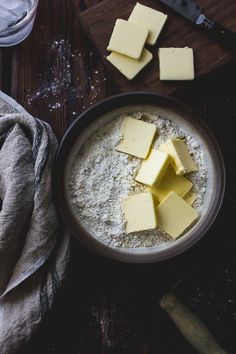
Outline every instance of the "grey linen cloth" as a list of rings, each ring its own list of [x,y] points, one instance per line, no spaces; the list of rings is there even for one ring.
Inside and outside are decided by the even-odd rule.
[[[66,272],[66,267],[69,256],[69,236],[59,229],[56,212],[52,199],[51,177],[53,160],[57,147],[57,141],[49,125],[31,116],[18,104],[0,91],[0,354],[7,354],[16,353],[19,347],[28,340],[35,331],[44,315],[52,307],[57,290],[61,285]]]

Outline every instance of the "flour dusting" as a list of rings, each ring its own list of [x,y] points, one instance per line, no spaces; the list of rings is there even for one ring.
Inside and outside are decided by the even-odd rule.
[[[44,71],[43,73],[39,73],[37,78],[39,82],[38,89],[34,91],[29,91],[27,95],[27,105],[30,106],[39,102],[46,102],[50,112],[67,110],[69,106],[72,113],[72,117],[76,116],[82,111],[86,109],[88,105],[92,105],[97,102],[102,83],[106,82],[107,79],[104,72],[97,70],[90,71],[91,62],[95,61],[93,50],[88,53],[82,53],[74,49],[68,39],[58,39],[49,44],[47,49],[44,54],[42,61],[48,65],[43,65]],[[79,71],[73,69],[74,67],[82,69]],[[82,75],[82,74],[85,70],[87,75]],[[79,111],[78,108],[78,102],[80,102]],[[96,67],[95,63],[92,67]],[[81,70],[81,75],[78,74]]]

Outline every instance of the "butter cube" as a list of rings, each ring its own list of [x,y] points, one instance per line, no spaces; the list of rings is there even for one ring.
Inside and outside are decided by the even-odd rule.
[[[118,53],[112,52],[106,59],[118,69],[128,80],[132,80],[151,60],[153,56],[148,50],[144,48],[142,53],[140,59],[133,59],[124,55]]]
[[[139,59],[143,50],[145,42],[147,38],[148,34],[148,30],[143,27],[138,26],[130,22],[120,19],[118,19],[115,24],[110,40],[107,50],[116,52],[127,56],[135,59]]]
[[[160,149],[165,152],[169,154],[172,158],[171,163],[177,175],[180,175],[192,172],[197,170],[197,167],[192,158],[189,152],[186,144],[184,140],[178,139],[172,139],[163,144]]]
[[[168,167],[170,162],[170,158],[168,154],[159,150],[151,149],[151,150],[147,158],[142,162],[141,167],[135,179],[135,180],[139,182],[150,186],[157,185],[160,183]]]
[[[178,238],[182,234],[198,217],[197,211],[193,208],[183,199],[174,192],[170,192],[166,198],[157,206],[157,210],[158,226],[164,231],[168,234],[174,239]]]
[[[189,192],[193,185],[188,179],[183,176],[177,176],[175,172],[171,166],[169,166],[159,185],[153,187],[149,187],[149,191],[153,193],[153,194],[158,200],[160,202],[172,191],[173,191],[181,197],[183,197]]]
[[[141,120],[136,119],[126,116],[128,117],[124,117],[122,124],[121,129],[122,140],[121,141],[116,148],[116,150],[122,152],[141,158],[146,158],[148,154],[157,129],[155,125],[145,122]]]
[[[197,197],[196,193],[192,191],[190,191],[184,196],[184,200],[190,205],[191,205],[196,201]]]
[[[160,80],[194,80],[194,66],[193,49],[186,47],[184,48],[159,48],[159,58],[160,76]]]
[[[134,232],[147,230],[156,228],[157,226],[156,214],[155,207],[153,199],[152,194],[147,192],[148,193],[142,193],[132,196],[128,197],[124,202],[123,210],[126,222],[126,228],[128,234]]]
[[[164,14],[149,7],[143,5],[139,3],[137,3],[134,8],[128,20],[128,21],[144,27],[149,31],[148,37],[146,42],[151,45],[155,44],[160,33],[167,19],[167,15]]]

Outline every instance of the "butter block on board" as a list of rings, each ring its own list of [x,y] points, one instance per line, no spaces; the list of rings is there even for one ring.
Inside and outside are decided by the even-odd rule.
[[[106,59],[122,73],[128,80],[132,80],[148,63],[152,60],[153,56],[148,50],[144,48],[142,53],[140,59],[133,59],[124,55],[114,52],[111,53]]]
[[[120,19],[118,19],[115,24],[110,40],[107,50],[125,55],[134,59],[140,59],[148,34],[148,30],[143,27],[138,26],[130,22]]]
[[[172,157],[171,162],[172,166],[174,169],[177,175],[181,175],[192,172],[197,170],[197,167],[192,158],[188,150],[188,148],[184,140],[180,139],[171,139],[173,140],[169,140],[160,147],[161,150],[166,152],[167,153]]]
[[[155,44],[160,33],[167,19],[167,15],[163,13],[146,6],[143,5],[139,3],[137,3],[134,8],[128,20],[128,21],[144,27],[149,31],[148,37],[146,42],[151,45]]]
[[[124,214],[126,223],[126,227],[127,233],[137,232],[156,228],[157,226],[156,212],[153,198],[151,193],[147,192],[143,193],[128,197],[124,202],[123,209]]]
[[[158,53],[159,53],[160,80],[194,80],[194,64],[193,49],[186,47],[184,48],[160,48]]]
[[[171,166],[169,166],[159,185],[157,186],[149,187],[149,191],[153,193],[153,194],[158,200],[160,202],[172,191],[173,191],[181,197],[183,197],[189,192],[193,185],[188,179],[183,176],[177,175],[176,174],[174,170]]]
[[[155,125],[145,122],[141,120],[132,118],[127,116],[128,117],[124,117],[121,127],[121,142],[116,146],[116,150],[120,152],[126,153],[140,158],[146,158],[148,154],[157,129]]]
[[[184,199],[179,196],[174,192],[170,192],[164,200],[157,206],[157,210],[158,226],[164,231],[168,234],[174,239],[178,238],[198,217],[197,211],[188,204]]]
[[[184,200],[190,205],[191,205],[196,201],[197,197],[196,193],[190,190],[184,197]]]
[[[170,156],[166,153],[152,148],[147,158],[142,163],[139,171],[135,179],[136,181],[149,186],[158,185],[161,181],[170,163]]]

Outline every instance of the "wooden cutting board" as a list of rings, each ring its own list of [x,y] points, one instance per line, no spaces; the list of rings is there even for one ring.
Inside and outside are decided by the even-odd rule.
[[[120,74],[106,59],[108,53],[106,49],[115,22],[118,17],[127,20],[136,2],[135,0],[105,0],[97,5],[81,13],[80,18],[81,23],[89,38],[99,53],[107,69],[112,76],[120,91],[135,91],[140,90],[153,91],[165,94],[170,94],[183,87],[192,84],[189,82],[164,82],[159,80],[158,47],[181,47],[188,46],[193,48],[195,56],[195,61],[196,77],[200,78],[210,74],[224,65],[231,62],[236,59],[236,54],[228,50],[202,30],[198,28],[180,16],[157,0],[142,0],[141,3],[163,12],[169,16],[166,24],[156,46],[151,49],[155,58],[134,80],[129,81]],[[236,32],[236,0],[196,0],[202,8],[207,16]]]

